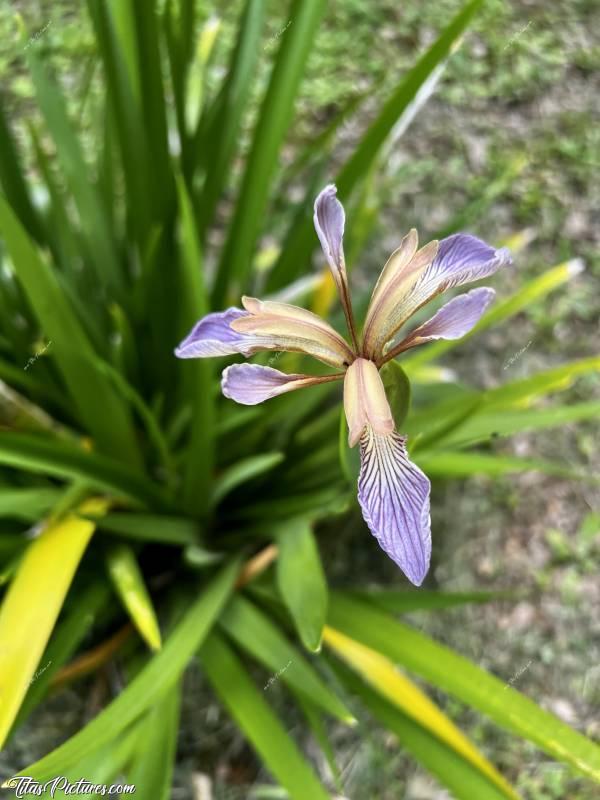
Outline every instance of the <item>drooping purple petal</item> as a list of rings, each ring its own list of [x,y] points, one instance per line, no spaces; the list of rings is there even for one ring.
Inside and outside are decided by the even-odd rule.
[[[467,334],[477,323],[495,296],[495,291],[487,287],[479,287],[452,299],[438,310],[434,316],[406,336],[393,350],[401,352],[415,346],[437,339],[451,340],[460,338]]]
[[[270,367],[245,363],[232,365],[223,370],[221,385],[224,396],[244,405],[254,405],[259,404],[268,399],[306,385],[310,383],[310,377],[300,374],[287,374]]]
[[[326,258],[336,278],[336,273],[345,273],[343,249],[343,239],[345,220],[345,213],[342,205],[336,196],[337,188],[332,184],[325,187],[317,196],[314,206],[314,225]]]
[[[245,352],[244,346],[245,336],[233,330],[230,326],[233,321],[242,317],[249,316],[248,312],[231,306],[227,311],[210,313],[201,319],[175,350],[175,355],[179,358],[196,358],[222,356]]]
[[[395,432],[385,435],[375,433],[368,427],[361,438],[361,465],[358,483],[358,498],[365,521],[383,549],[398,565],[411,582],[418,586],[422,583],[429,567],[431,548],[430,517],[430,482],[420,469],[408,459],[404,438]]]

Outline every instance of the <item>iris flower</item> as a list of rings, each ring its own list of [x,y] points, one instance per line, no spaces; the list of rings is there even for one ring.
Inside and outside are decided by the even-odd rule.
[[[397,433],[379,369],[406,350],[437,339],[459,339],[472,329],[495,295],[491,288],[476,288],[449,301],[425,322],[396,340],[401,327],[424,305],[445,290],[489,276],[512,259],[506,249],[496,250],[472,235],[459,233],[419,248],[417,231],[412,228],[389,258],[373,290],[361,334],[357,328],[351,303],[343,247],[345,213],[332,184],[319,193],[314,206],[314,225],[336,285],[349,332],[349,342],[317,315],[297,306],[243,296],[241,309],[235,307],[203,317],[174,352],[180,358],[210,357],[242,354],[247,357],[262,351],[298,352],[315,358],[336,369],[336,373],[325,375],[287,374],[269,366],[247,363],[229,365],[222,374],[222,391],[224,396],[244,405],[253,405],[287,392],[331,381],[344,380],[344,404],[351,448],[360,443],[360,469],[358,481],[358,499],[366,523],[381,546],[415,586],[421,584],[428,570],[431,550],[429,479],[408,457],[405,437]]]

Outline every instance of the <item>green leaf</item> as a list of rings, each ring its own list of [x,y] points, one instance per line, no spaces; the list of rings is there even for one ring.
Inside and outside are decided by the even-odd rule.
[[[470,418],[444,440],[444,447],[451,445],[461,446],[487,440],[499,436],[508,436],[519,432],[528,430],[532,431],[561,426],[567,423],[596,418],[600,413],[600,401],[591,402],[547,408],[537,408],[501,411],[497,410],[489,413],[481,413]]]
[[[401,428],[409,412],[411,396],[411,392],[410,383],[406,374],[398,362],[394,361],[389,361],[382,369],[380,373],[391,409],[397,430]]]
[[[220,619],[220,623],[229,635],[243,648],[274,674],[270,680],[277,678],[323,710],[344,722],[352,724],[356,721],[343,704],[331,691],[303,655],[293,646],[287,640],[275,624],[248,600],[241,596],[236,596],[231,600]],[[265,690],[271,684],[267,683]]]
[[[365,589],[367,590],[357,590],[346,593],[348,597],[371,603],[381,609],[396,613],[404,613],[422,610],[432,610],[445,609],[472,603],[485,603],[502,599],[515,599],[515,596],[508,592],[477,591],[469,592],[448,592],[423,590]]]
[[[168,510],[170,506],[160,486],[133,472],[118,461],[43,437],[9,432],[0,432],[0,463],[19,469],[68,479],[83,480],[95,488],[111,492],[118,497],[124,497],[153,508]]]
[[[211,135],[205,137],[202,143],[208,152],[203,155],[206,165],[206,174],[199,205],[199,220],[200,230],[204,233],[213,220],[215,209],[224,187],[228,185],[228,173],[233,155],[238,144],[241,119],[247,103],[254,78],[255,69],[260,53],[260,39],[263,26],[265,7],[265,0],[247,0],[240,23],[240,27],[232,53],[232,60],[227,73],[219,106],[210,130]]]
[[[1,487],[0,492],[0,517],[13,517],[30,522],[36,521],[47,513],[50,508],[55,504],[60,494],[60,490],[49,488],[30,489],[26,488],[9,488]]]
[[[145,541],[154,541],[175,546],[193,544],[197,542],[199,530],[197,522],[187,518],[147,514],[113,512],[108,514],[98,522],[100,531],[119,535],[129,539]]]
[[[306,648],[314,652],[319,652],[327,612],[328,596],[327,584],[319,555],[317,544],[309,523],[300,520],[288,523],[277,536],[279,555],[277,562],[277,582],[280,593],[291,615],[302,642]]]
[[[251,267],[253,250],[265,215],[271,181],[277,167],[280,148],[285,134],[292,121],[294,102],[308,55],[313,44],[315,33],[325,7],[325,0],[294,0],[288,14],[291,23],[282,35],[277,58],[258,118],[234,215],[222,253],[213,294],[212,303],[215,308],[223,307],[228,294],[237,295],[239,288],[245,285]]]
[[[527,459],[518,457],[472,452],[428,451],[424,453],[418,453],[414,458],[415,462],[430,476],[450,477],[462,477],[483,474],[493,476],[532,471],[579,480],[600,481],[600,475],[594,476],[560,464],[540,459]]]
[[[18,278],[46,336],[53,342],[48,356],[55,359],[83,420],[103,451],[115,453],[129,464],[140,465],[140,459],[138,446],[127,410],[108,382],[93,366],[94,353],[53,272],[38,253],[4,198],[0,195],[0,231],[3,235]]]
[[[198,514],[206,510],[214,459],[214,447],[213,430],[215,422],[214,398],[211,391],[213,368],[207,360],[197,359],[182,365],[185,397],[192,409],[192,422],[187,451],[183,487],[183,500],[187,509]],[[181,260],[180,267],[181,302],[181,320],[180,333],[183,338],[201,317],[208,313],[208,301],[204,281],[202,255],[194,218],[192,204],[181,176],[176,176],[180,215]]]
[[[200,654],[201,663],[208,678],[224,705],[269,769],[294,800],[327,800],[329,796],[299,752],[294,742],[272,711],[269,705],[255,686],[237,657],[224,640],[213,632],[204,644]]]
[[[392,618],[388,614],[336,592],[332,597],[329,618],[333,626],[384,655],[493,719],[496,723],[510,731],[531,741],[554,758],[569,764],[600,783],[600,748],[508,685],[444,646]]]
[[[161,649],[161,635],[157,617],[140,568],[134,553],[129,545],[119,544],[110,546],[106,553],[106,562],[109,575],[116,591],[139,633],[153,652]]]
[[[89,257],[95,264],[96,274],[100,284],[115,291],[122,292],[124,288],[123,275],[106,212],[99,193],[92,182],[80,143],[67,116],[65,100],[57,86],[51,81],[35,54],[35,48],[29,48],[28,57],[32,79],[35,86],[38,106],[42,113],[55,143],[57,157],[79,211],[79,218],[89,245]]]
[[[190,659],[202,642],[223,608],[233,588],[234,582],[239,570],[239,561],[236,559],[223,568],[194,602],[168,638],[163,647],[120,693],[117,698],[80,731],[63,744],[42,759],[27,767],[21,774],[28,775],[41,782],[61,773],[95,750],[113,739],[161,697],[162,693],[178,680]]]
[[[269,471],[282,462],[284,458],[283,453],[275,452],[250,456],[237,462],[228,468],[214,481],[211,502],[216,506],[228,494],[239,486]]]
[[[128,781],[136,787],[135,793],[138,800],[168,800],[171,796],[173,769],[177,746],[181,692],[180,682],[176,682],[144,717],[144,721],[138,724],[139,733],[137,746],[128,773]]]

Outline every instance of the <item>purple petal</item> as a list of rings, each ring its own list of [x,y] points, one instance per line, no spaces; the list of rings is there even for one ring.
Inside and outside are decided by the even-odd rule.
[[[471,234],[458,233],[445,238],[440,242],[438,252],[430,267],[426,270],[420,283],[429,287],[436,293],[452,287],[475,281],[491,275],[504,265],[512,263],[510,252],[505,248],[497,250]]]
[[[223,373],[221,384],[223,395],[243,405],[255,405],[285,392],[307,385],[309,378],[301,374],[287,374],[270,367],[253,364],[236,364],[226,368]]]
[[[231,306],[227,311],[210,313],[201,319],[175,350],[175,355],[179,358],[192,358],[221,356],[239,353],[245,353],[244,343],[248,337],[233,330],[229,325],[236,319],[249,316],[248,312]]]
[[[333,185],[329,185],[319,193],[314,205],[314,225],[323,250],[327,260],[335,276],[336,272],[344,273],[343,239],[345,220],[345,215],[343,207],[336,196],[337,188]]]
[[[438,310],[434,316],[410,333],[397,347],[402,350],[436,339],[459,339],[468,333],[477,323],[495,296],[495,290],[485,287],[480,287],[452,299]]]
[[[408,458],[405,446],[405,438],[396,433],[380,435],[367,428],[361,439],[361,465],[358,483],[358,498],[365,521],[383,549],[398,565],[412,583],[420,586],[428,570],[431,551],[429,480]]]

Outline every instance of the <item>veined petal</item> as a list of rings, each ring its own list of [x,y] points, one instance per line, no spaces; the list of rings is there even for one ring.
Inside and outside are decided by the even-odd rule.
[[[452,299],[438,310],[434,316],[410,333],[386,355],[388,359],[392,353],[397,354],[415,346],[437,339],[444,339],[448,340],[459,339],[468,333],[477,323],[495,296],[495,291],[487,287],[479,287]]]
[[[300,374],[287,374],[267,366],[263,366],[255,364],[235,364],[226,368],[222,375],[221,387],[224,396],[244,405],[255,405],[286,392],[332,380],[341,379],[344,375],[326,376],[311,376]]]
[[[432,241],[417,251],[409,261],[399,270],[395,270],[392,278],[386,281],[385,291],[377,291],[377,298],[370,303],[365,321],[363,337],[363,346],[365,354],[369,357],[375,359],[381,354],[383,347],[400,327],[399,320],[403,310],[403,304],[421,277],[430,266],[437,254],[438,242]]]
[[[305,353],[333,366],[342,367],[351,363],[354,357],[353,353],[345,341],[330,325],[313,313],[295,306],[243,297],[243,301],[247,314],[233,321],[232,326],[235,332],[242,335],[246,347],[251,353],[263,350],[279,350]]]
[[[471,234],[458,233],[441,241],[436,255],[426,269],[422,270],[398,304],[393,314],[393,324],[389,324],[383,319],[377,319],[374,327],[384,332],[378,338],[376,348],[383,347],[407,320],[420,308],[438,294],[448,289],[486,277],[492,274],[502,266],[512,262],[511,256],[507,248],[495,249]],[[380,355],[380,351],[367,350],[370,356]]]
[[[361,438],[361,466],[358,483],[358,498],[365,521],[383,549],[397,564],[412,583],[419,587],[428,571],[431,552],[430,511],[430,482],[421,470],[409,460],[405,446],[405,438],[396,433],[378,434],[368,426]]]
[[[349,444],[352,448],[360,439],[365,428],[369,427],[379,434],[386,434],[394,431],[394,422],[381,377],[374,363],[362,358],[357,358],[348,369],[344,381],[344,405],[349,431]]]
[[[231,306],[227,311],[210,313],[198,321],[188,335],[175,350],[175,355],[180,358],[196,358],[222,356],[245,352],[244,346],[245,338],[229,326],[235,320],[248,316],[248,312]]]

